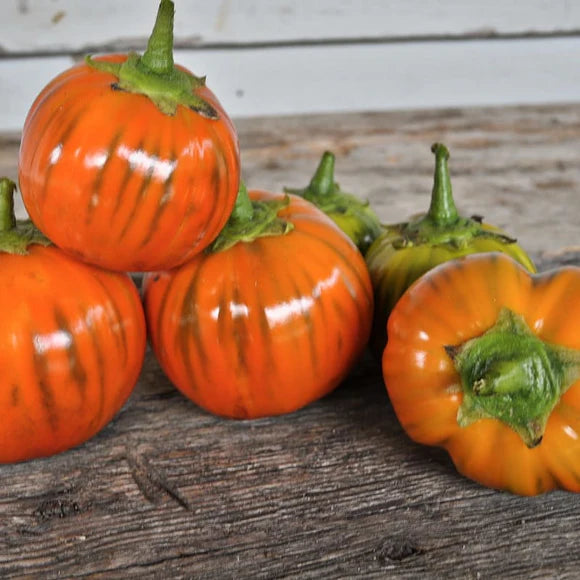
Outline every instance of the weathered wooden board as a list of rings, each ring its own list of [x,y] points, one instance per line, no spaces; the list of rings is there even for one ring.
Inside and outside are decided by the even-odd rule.
[[[434,108],[579,102],[580,80],[576,64],[580,59],[580,37],[449,41],[439,40],[393,43],[326,44],[289,46],[223,48],[176,51],[175,60],[199,75],[207,75],[208,83],[229,113],[236,118],[279,115]],[[48,57],[4,58],[0,57],[0,131],[20,131],[29,108],[39,91],[57,74],[74,64],[74,57],[65,55]]]
[[[490,0],[483,4],[475,0],[441,0],[435,3],[427,0],[365,0],[355,3],[345,0],[294,0],[288,1],[254,0],[250,2],[177,0],[175,37],[179,47],[194,47],[341,41],[405,40],[424,37],[477,37],[529,35],[574,34],[580,29],[580,5],[566,0],[513,0],[508,3],[501,0]],[[80,2],[76,0],[9,0],[0,7],[0,51],[9,54],[81,53],[112,48],[142,48],[156,14],[158,2],[154,0],[102,0],[98,2]]]
[[[239,423],[212,417],[181,397],[149,355],[135,393],[117,418],[95,438],[79,448],[48,459],[0,467],[0,577],[5,578],[264,578],[577,578],[580,563],[580,551],[574,549],[580,523],[580,504],[576,495],[558,491],[531,500],[487,489],[458,476],[444,452],[412,444],[398,426],[374,361],[367,355],[333,394],[289,416]],[[238,121],[243,154],[245,179],[250,187],[275,188],[306,183],[324,148],[337,152],[337,176],[344,188],[370,198],[385,220],[398,220],[425,207],[431,186],[432,162],[429,145],[441,139],[451,147],[454,184],[459,205],[469,213],[481,213],[518,235],[544,269],[562,262],[580,265],[577,221],[580,208],[580,106],[535,108],[450,110],[434,112],[302,117]],[[0,174],[16,176],[16,137],[0,140]]]
[[[488,221],[510,230],[533,253],[560,251],[564,247],[580,245],[580,232],[577,217],[580,212],[580,105],[560,106],[466,109],[337,115],[325,115],[237,120],[242,152],[244,178],[249,187],[280,190],[285,186],[306,186],[323,151],[329,149],[336,153],[336,176],[343,188],[371,201],[382,219],[387,222],[401,221],[410,215],[426,209],[432,185],[433,157],[429,148],[434,141],[444,141],[451,151],[450,166],[457,203],[466,213],[484,215]],[[17,179],[18,136],[0,138],[0,174]],[[18,202],[19,217],[25,216]]]
[[[306,0],[277,1],[257,0],[250,2],[179,0],[176,4],[175,40],[178,48],[177,61],[201,75],[208,75],[209,83],[230,113],[236,117],[424,108],[578,102],[580,83],[575,64],[580,60],[580,4],[564,0],[460,1],[399,0],[354,2],[327,0],[313,3]],[[28,108],[39,91],[55,75],[86,53],[143,50],[158,7],[155,0],[80,2],[72,0],[9,0],[0,5],[0,131],[20,131]]]

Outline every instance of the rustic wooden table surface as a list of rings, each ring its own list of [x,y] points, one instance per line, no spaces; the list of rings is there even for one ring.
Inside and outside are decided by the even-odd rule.
[[[559,491],[530,499],[486,489],[458,475],[444,451],[416,446],[403,434],[389,405],[379,370],[368,354],[333,394],[299,412],[283,417],[246,422],[222,420],[201,411],[174,390],[149,354],[135,393],[113,422],[90,442],[56,457],[0,467],[0,578],[64,578],[402,578],[579,578],[580,497]],[[454,110],[250,120],[238,121],[246,184],[260,189],[305,185],[325,148],[337,153],[337,178],[343,188],[370,199],[384,221],[398,221],[427,207],[434,165],[429,145],[437,139],[449,145],[456,203],[466,212],[485,215],[488,221],[506,227],[528,248],[542,270],[561,263],[580,264],[580,106]],[[0,174],[15,178],[18,136],[0,138]]]

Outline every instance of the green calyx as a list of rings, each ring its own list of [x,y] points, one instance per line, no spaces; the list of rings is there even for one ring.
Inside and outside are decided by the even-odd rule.
[[[116,89],[147,96],[163,114],[173,116],[179,105],[185,106],[210,119],[217,119],[218,115],[215,109],[203,99],[195,94],[195,90],[205,85],[205,77],[198,77],[175,67],[173,57],[173,40],[174,6],[172,0],[161,0],[154,28],[144,54],[130,53],[126,61],[122,63],[107,62],[86,57],[86,63],[94,69],[114,75],[119,80],[112,86]]]
[[[389,227],[393,232],[398,233],[398,237],[393,243],[394,248],[400,248],[418,245],[449,245],[456,249],[465,249],[476,239],[488,238],[504,244],[515,244],[516,240],[501,233],[484,229],[481,218],[476,216],[468,218],[459,215],[453,197],[450,176],[448,167],[449,153],[448,149],[442,143],[434,143],[431,148],[435,156],[435,164],[434,183],[429,210],[425,215],[408,223],[398,224]]]
[[[480,419],[497,419],[513,429],[530,449],[540,444],[550,414],[566,390],[580,378],[580,351],[544,342],[533,333],[521,315],[505,308],[500,311],[495,325],[482,335],[457,346],[445,346],[446,351],[452,360],[461,379],[463,398],[457,417],[458,424],[464,427]]]
[[[279,211],[288,206],[290,199],[286,196],[280,200],[267,200],[263,201],[251,200],[244,184],[240,182],[240,187],[234,208],[227,223],[218,236],[207,250],[208,253],[214,253],[226,250],[240,242],[249,243],[260,237],[285,235],[294,229],[294,225],[278,216]]]
[[[0,253],[7,253],[11,254],[24,255],[28,253],[28,247],[33,244],[50,245],[50,241],[34,226],[30,220],[17,221],[15,217],[14,206],[14,193],[16,189],[15,183],[7,178],[0,178]]]
[[[335,157],[333,153],[327,151],[323,155],[316,171],[309,184],[306,188],[298,189],[284,188],[285,192],[300,196],[315,205],[330,217],[352,240],[363,254],[382,231],[380,220],[367,201],[361,200],[355,196],[342,191],[338,183],[334,182],[334,175]]]

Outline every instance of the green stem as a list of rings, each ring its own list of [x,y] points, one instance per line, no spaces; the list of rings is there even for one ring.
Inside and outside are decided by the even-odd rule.
[[[16,189],[16,186],[14,182],[7,178],[0,178],[0,232],[6,232],[14,229],[16,225],[16,221],[14,209],[14,193]]]
[[[389,246],[396,250],[408,249],[412,247],[425,246],[425,253],[422,258],[426,269],[437,265],[440,261],[476,252],[496,250],[507,253],[531,271],[535,273],[535,268],[531,260],[517,244],[516,240],[500,230],[483,223],[481,217],[470,218],[459,215],[453,199],[451,181],[448,167],[449,151],[442,143],[434,143],[431,148],[435,156],[435,165],[434,182],[429,209],[427,213],[404,223],[385,226],[390,236]],[[442,248],[444,252],[431,252],[435,248]]]
[[[473,238],[483,236],[504,241],[509,244],[515,240],[504,240],[505,236],[499,233],[486,231],[478,220],[459,216],[453,197],[451,181],[448,166],[449,152],[446,146],[440,143],[434,143],[431,148],[435,156],[435,164],[434,181],[429,210],[425,215],[402,225],[401,232],[401,240],[396,243],[403,247],[414,245],[428,244],[432,246],[444,244],[449,244],[456,248],[466,248]]]
[[[369,204],[355,196],[342,191],[339,184],[335,182],[334,174],[335,166],[335,155],[329,151],[325,151],[322,156],[317,168],[307,187],[298,189],[285,187],[284,191],[301,197],[312,203],[329,216],[351,239],[364,254],[373,241],[381,234],[382,230],[379,218]]]
[[[259,201],[251,199],[244,183],[240,182],[237,199],[228,221],[218,236],[206,251],[208,253],[214,253],[224,251],[241,242],[250,243],[260,237],[285,235],[294,229],[293,223],[278,216],[278,213],[290,203],[289,195],[279,199]]]
[[[147,48],[141,58],[141,64],[153,72],[160,75],[170,75],[174,68],[173,49],[174,4],[171,0],[161,0],[158,11],[154,28],[148,42]]]
[[[505,308],[500,311],[495,325],[482,335],[457,346],[445,348],[447,353],[453,361],[456,369],[460,376],[463,390],[463,400],[457,416],[458,424],[466,426],[479,419],[490,418],[499,420],[514,430],[530,449],[540,443],[550,414],[566,390],[580,378],[580,351],[544,342],[533,333],[521,315]]]
[[[516,359],[515,360],[497,361],[487,373],[485,378],[477,379],[473,384],[473,391],[475,395],[484,396],[499,394],[516,393],[522,389],[529,377],[525,364],[522,364],[522,360]]]
[[[315,173],[310,182],[309,189],[312,194],[316,196],[323,196],[332,194],[337,189],[334,180],[335,157],[333,153],[326,151],[323,155]]]
[[[171,116],[175,114],[178,106],[184,106],[210,119],[218,119],[218,114],[214,107],[198,94],[197,90],[205,86],[205,78],[196,76],[175,66],[173,56],[173,40],[174,6],[172,0],[161,0],[154,28],[144,55],[130,53],[124,62],[112,62],[108,60],[95,60],[89,57],[85,59],[87,64],[95,69],[116,76],[117,82],[112,86],[116,89],[148,97],[162,113]]]
[[[453,199],[451,181],[448,166],[449,152],[445,145],[438,143],[434,143],[431,149],[435,156],[435,163],[434,184],[430,206],[427,216],[434,223],[442,226],[451,225],[458,220],[458,212]]]
[[[16,188],[15,183],[7,178],[0,178],[0,253],[4,253],[16,255],[24,255],[28,253],[28,247],[33,244],[50,245],[50,241],[38,230],[30,220],[16,220],[14,209],[14,195]]]
[[[240,181],[239,189],[235,204],[229,219],[232,221],[241,222],[246,222],[251,220],[253,215],[253,208],[252,203],[249,197],[247,189],[244,183]]]

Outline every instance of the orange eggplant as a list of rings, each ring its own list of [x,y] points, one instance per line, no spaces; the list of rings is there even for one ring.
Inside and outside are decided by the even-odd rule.
[[[164,371],[177,388],[198,405],[215,414],[231,418],[246,419],[292,412],[326,395],[340,383],[364,349],[370,332],[373,300],[370,279],[362,256],[348,237],[317,207],[297,196],[254,191],[247,196],[242,188],[233,214],[227,226],[210,251],[197,256],[181,267],[168,272],[150,273],[144,277],[144,303],[152,347]]]
[[[567,267],[540,274],[532,274],[505,253],[480,253],[449,261],[427,272],[406,291],[393,310],[388,323],[388,341],[383,358],[383,371],[388,393],[399,421],[411,438],[419,443],[444,447],[462,474],[484,485],[524,495],[534,495],[554,489],[580,491],[580,267]]]
[[[146,341],[145,321],[137,289],[128,275],[106,271],[74,260],[52,245],[28,223],[16,223],[12,211],[13,184],[4,178],[0,183],[0,282],[2,289],[0,336],[0,463],[15,462],[54,454],[83,443],[107,425],[129,397],[137,381],[143,361]]]
[[[87,262],[117,271],[144,271],[177,266],[208,246],[223,228],[235,203],[239,182],[239,155],[237,137],[233,124],[205,81],[173,63],[173,2],[162,0],[156,25],[144,55],[112,55],[91,59],[60,74],[44,88],[33,103],[24,124],[19,159],[19,182],[24,203],[33,222],[51,241],[66,252]]]

